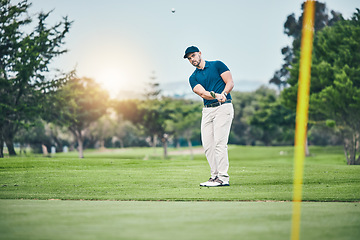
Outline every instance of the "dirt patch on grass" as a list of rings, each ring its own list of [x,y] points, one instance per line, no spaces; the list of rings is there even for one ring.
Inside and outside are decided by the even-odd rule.
[[[167,154],[172,155],[191,155],[191,153],[192,151],[192,154],[197,155],[204,154],[204,150],[201,146],[201,148],[193,148],[192,150],[188,149],[182,149],[171,151]]]

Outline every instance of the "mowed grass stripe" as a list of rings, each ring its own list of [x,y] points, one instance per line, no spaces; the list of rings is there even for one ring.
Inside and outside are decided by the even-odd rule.
[[[54,240],[61,239],[125,239],[129,240],[136,239],[178,240],[187,239],[235,239],[260,240],[273,239],[281,240],[289,239],[292,208],[292,202],[199,202],[109,201],[56,201],[34,200],[0,200],[0,235],[2,239],[50,239]],[[359,203],[336,203],[304,202],[302,208],[301,239],[354,240],[360,236],[360,208]]]
[[[161,159],[161,156],[153,156],[154,149],[148,148],[128,149],[103,152],[87,151],[84,159],[77,159],[76,153],[64,154],[57,154],[51,158],[45,158],[41,156],[20,157],[0,159],[0,199],[68,199],[107,200],[163,200],[186,201],[251,201],[262,200],[291,201],[292,197],[293,169],[293,147],[253,147],[229,146],[230,168],[230,187],[216,188],[200,188],[199,183],[209,178],[209,169],[205,156],[201,154],[195,156],[194,160],[190,160],[189,155],[172,156],[168,159]],[[303,201],[360,201],[360,166],[347,166],[345,162],[341,147],[310,147],[312,156],[305,159]],[[157,154],[161,155],[161,149],[156,149]]]

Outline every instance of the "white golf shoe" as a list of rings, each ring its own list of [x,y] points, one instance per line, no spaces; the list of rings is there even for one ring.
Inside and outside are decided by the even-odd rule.
[[[201,183],[200,182],[200,186],[207,187],[212,187],[225,186],[229,186],[229,182],[227,181],[223,181],[221,180],[217,177],[213,178],[210,178],[207,182]]]
[[[213,182],[214,182],[217,177],[213,178],[210,177],[208,181],[201,183],[200,182],[200,186],[206,186]]]

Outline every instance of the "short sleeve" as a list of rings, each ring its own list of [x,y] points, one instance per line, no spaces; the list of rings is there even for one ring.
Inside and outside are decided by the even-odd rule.
[[[229,71],[229,69],[224,63],[220,61],[216,61],[215,64],[217,70],[219,75],[220,75],[225,72],[228,71]]]
[[[189,82],[192,90],[193,90],[195,86],[199,84],[199,82],[197,81],[195,76],[193,75],[191,75],[189,79]]]

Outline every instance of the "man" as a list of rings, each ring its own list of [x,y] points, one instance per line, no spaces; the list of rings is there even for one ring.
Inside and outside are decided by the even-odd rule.
[[[211,176],[208,181],[200,184],[200,186],[212,187],[223,186],[229,186],[229,177],[228,172],[229,164],[227,146],[230,130],[234,114],[234,110],[231,101],[231,97],[230,93],[234,86],[232,76],[227,66],[220,61],[206,61],[201,58],[201,53],[196,46],[191,46],[186,49],[184,57],[188,59],[191,64],[197,68],[189,78],[190,86],[194,92],[203,98],[204,106],[202,111],[201,134],[202,143],[204,148],[206,157],[210,166]]]

